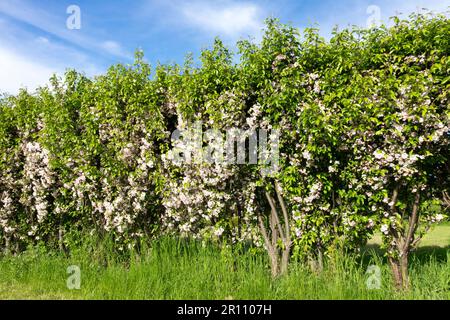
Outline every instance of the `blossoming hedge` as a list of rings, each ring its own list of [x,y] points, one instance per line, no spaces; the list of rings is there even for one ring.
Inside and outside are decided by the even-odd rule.
[[[10,251],[21,251],[26,245],[41,242],[64,248],[67,233],[88,232],[112,234],[120,248],[134,245],[138,240],[166,233],[197,238],[228,241],[233,244],[249,241],[257,245],[264,245],[261,232],[273,204],[270,195],[281,201],[276,206],[288,212],[288,216],[281,217],[290,232],[278,232],[291,240],[294,256],[318,261],[338,248],[357,249],[377,230],[381,231],[397,284],[406,287],[408,255],[432,223],[446,219],[441,194],[449,190],[450,136],[449,88],[450,84],[450,23],[445,15],[415,15],[406,20],[395,19],[392,28],[335,30],[330,42],[320,38],[316,29],[306,29],[301,36],[295,28],[269,20],[260,45],[246,40],[238,42],[239,60],[217,39],[212,49],[202,51],[200,67],[187,58],[185,65],[159,65],[153,74],[139,51],[132,66],[112,66],[105,75],[90,79],[74,71],[68,71],[62,80],[53,76],[50,87],[43,87],[32,93],[22,90],[18,95],[1,98],[0,112],[0,245]],[[238,128],[243,132],[258,129],[279,130],[280,170],[268,175],[261,175],[262,164],[213,163],[200,161],[174,162],[170,155],[176,146],[171,138],[174,130],[192,130],[200,122],[200,130],[213,129],[223,133],[229,128]],[[205,134],[202,142],[224,147]],[[275,242],[276,247],[290,246],[290,242]]]

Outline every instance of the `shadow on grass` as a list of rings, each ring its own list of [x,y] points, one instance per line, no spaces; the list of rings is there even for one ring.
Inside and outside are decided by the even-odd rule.
[[[450,256],[450,245],[445,247],[437,246],[424,246],[414,250],[410,254],[410,261],[417,261],[422,264],[431,261],[429,260],[434,260],[440,263],[445,263]],[[380,244],[367,244],[362,250],[363,255],[362,256],[364,263],[369,263],[375,254],[377,256],[384,262],[387,262],[387,258],[385,256],[385,250],[381,249]]]

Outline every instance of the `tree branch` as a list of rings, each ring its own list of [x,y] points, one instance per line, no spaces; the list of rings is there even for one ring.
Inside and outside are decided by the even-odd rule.
[[[275,207],[274,201],[271,195],[266,191],[266,197],[268,201],[271,208],[272,212],[273,215],[281,237],[284,239],[284,236],[278,216],[276,206]]]
[[[265,227],[262,219],[261,216],[258,216],[258,220],[261,231],[262,234],[267,248],[271,256],[272,256],[273,251],[267,231],[267,230]]]
[[[397,185],[394,189],[391,201],[391,206],[390,208],[391,214],[395,214],[396,212],[396,204],[398,200],[399,190],[399,186]],[[399,251],[402,251],[403,245],[402,246],[403,241],[402,237],[395,228],[391,228],[391,230],[396,240],[395,243]]]
[[[283,198],[281,194],[281,189],[277,181],[276,183],[275,190],[283,213],[284,219],[285,235],[284,239],[285,245],[286,247],[290,246],[290,227],[289,218],[285,203]]]
[[[450,209],[450,197],[448,193],[446,192],[448,191],[443,191],[443,199],[444,203],[448,209],[449,207]]]
[[[405,240],[403,248],[403,252],[406,252],[410,247],[412,240],[413,242],[413,237],[415,232],[417,228],[418,220],[419,216],[420,194],[421,193],[417,192],[415,198],[412,211],[412,214],[409,220],[409,229],[407,234]]]

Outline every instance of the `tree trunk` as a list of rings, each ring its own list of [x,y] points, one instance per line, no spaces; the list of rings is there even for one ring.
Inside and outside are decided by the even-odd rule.
[[[8,255],[10,252],[10,238],[9,236],[5,236],[5,247],[4,251],[5,255]]]
[[[275,203],[275,199],[266,191],[266,197],[271,208],[271,212],[268,218],[269,229],[267,229],[262,217],[260,215],[258,218],[259,225],[271,263],[271,269],[272,277],[275,278],[288,272],[288,268],[292,243],[290,232],[290,223],[287,209],[281,194],[280,188],[277,183],[275,189],[277,194],[278,204],[282,211],[282,217],[279,213],[279,210]],[[279,242],[281,242],[281,249]]]
[[[281,274],[283,274],[287,273],[288,269],[289,262],[290,256],[290,252],[291,246],[290,244],[284,248],[283,251],[281,265]]]
[[[400,259],[400,263],[402,278],[402,289],[408,289],[409,287],[409,281],[408,262],[408,253],[404,253],[402,257]]]
[[[397,259],[389,258],[389,261],[394,279],[394,283],[396,288],[398,289],[402,287],[403,285],[403,281],[402,274],[401,270],[400,263]]]
[[[280,270],[279,266],[278,257],[276,253],[272,253],[274,254],[271,254],[271,273],[273,278],[275,278],[279,276],[280,274]]]
[[[64,248],[63,235],[63,228],[61,224],[59,225],[58,236],[58,243],[60,252],[64,252]]]
[[[323,252],[321,247],[319,247],[318,252],[318,269],[319,267],[318,271],[321,273],[323,270]]]
[[[399,290],[409,290],[408,257],[412,248],[420,238],[416,238],[415,234],[419,224],[419,215],[421,194],[417,191],[413,202],[411,215],[410,215],[407,228],[402,233],[392,228],[391,232],[394,238],[395,245],[392,249],[397,251],[398,257],[389,259],[396,287]],[[396,206],[399,193],[399,187],[397,186],[394,190],[391,203],[391,213],[392,215],[396,214]]]
[[[388,259],[391,266],[392,272],[394,278],[394,282],[396,289],[401,290],[407,290],[409,287],[409,283],[408,260],[408,254],[404,253],[401,257],[396,259],[392,258]]]
[[[314,254],[308,256],[308,263],[311,270],[313,272],[317,274],[318,274],[322,273],[323,269],[323,253],[321,248],[318,248],[316,257]]]

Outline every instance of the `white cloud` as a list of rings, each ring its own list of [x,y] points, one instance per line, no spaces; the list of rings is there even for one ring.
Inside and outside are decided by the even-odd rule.
[[[48,12],[43,10],[36,6],[32,6],[29,2],[25,2],[22,0],[0,0],[0,11],[13,18],[26,23],[66,41],[82,48],[99,52],[105,52],[120,58],[128,59],[132,59],[133,55],[122,49],[113,51],[105,50],[104,41],[83,34],[82,30],[70,30],[66,27],[66,23],[65,19],[69,16],[64,13],[59,16],[52,15]]]
[[[128,55],[126,52],[118,42],[110,40],[109,40],[101,43],[101,47],[107,52],[113,55],[118,56],[126,56]]]
[[[261,10],[257,5],[250,3],[239,3],[227,2],[220,4],[213,4],[209,2],[202,2],[198,3],[185,3],[181,5],[181,12],[187,20],[187,22],[208,31],[222,35],[233,37],[244,35],[253,35],[259,32],[263,26],[262,23]]]
[[[35,13],[20,0],[17,1],[17,5],[24,5],[23,11],[17,11],[17,7],[7,0],[0,0],[0,12],[4,12],[11,17],[34,26],[43,31],[35,30],[31,31],[10,22],[11,19],[0,19],[0,68],[0,93],[5,92],[16,95],[20,88],[25,87],[31,91],[40,86],[46,85],[53,74],[63,75],[67,68],[73,68],[90,76],[101,74],[104,70],[98,63],[99,59],[93,58],[84,50],[80,50],[80,47],[90,49],[95,48],[90,45],[90,38],[87,40],[74,31],[74,39],[63,41],[69,34],[65,34],[64,27],[59,30],[53,30],[57,24],[53,17],[38,9]],[[119,44],[106,48],[102,48],[102,41],[95,43],[96,52],[105,52],[114,56],[124,53]]]
[[[38,43],[46,45],[50,43],[49,39],[45,37],[40,36],[36,39],[36,43],[37,41]]]
[[[16,54],[16,53],[4,48],[0,48],[0,91],[12,94],[18,93],[19,89],[25,87],[32,91],[38,87],[46,84],[53,73],[60,71],[58,70],[54,70],[46,66],[33,62],[22,56]]]
[[[12,94],[16,94],[21,87],[26,87],[31,91],[37,88],[38,86],[47,84],[52,74],[62,75],[67,68],[73,68],[84,73],[88,76],[100,75],[103,71],[87,54],[62,44],[54,42],[48,38],[43,36],[39,36],[9,27],[5,24],[3,30],[8,30],[7,35],[0,35],[0,93],[5,92]],[[21,39],[20,43],[16,39]]]

